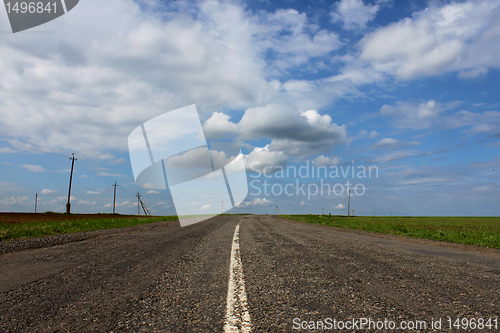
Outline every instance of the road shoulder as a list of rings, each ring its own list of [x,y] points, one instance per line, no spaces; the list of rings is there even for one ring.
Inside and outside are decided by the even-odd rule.
[[[279,216],[272,216],[276,219],[287,222],[324,228],[350,234],[362,235],[380,238],[407,243],[413,243],[425,245],[439,246],[451,249],[472,252],[491,256],[496,258],[500,258],[500,249],[497,249],[479,246],[433,240],[399,235],[386,234],[382,233],[353,229],[342,228],[317,224],[302,222],[283,218]]]

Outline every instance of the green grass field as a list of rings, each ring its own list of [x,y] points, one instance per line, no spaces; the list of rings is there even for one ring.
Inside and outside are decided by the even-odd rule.
[[[96,218],[72,219],[70,214],[67,220],[59,221],[26,222],[22,223],[0,223],[0,241],[4,241],[22,238],[31,238],[58,234],[80,232],[104,229],[120,228],[125,227],[150,223],[155,222],[173,220],[177,220],[177,216],[166,216],[160,217],[156,216],[148,217],[128,217],[110,215],[105,217],[100,216]]]
[[[280,215],[284,218],[304,222],[331,226],[343,228],[354,229],[398,235],[458,243],[476,245],[487,247],[500,249],[500,217],[371,217],[357,216],[353,217],[333,216],[330,218],[326,215],[322,217],[315,215]]]
[[[476,245],[500,249],[500,217],[368,217],[358,216],[354,217],[334,216],[330,218],[326,215],[322,217],[315,215],[280,215],[284,218],[310,223],[391,234],[458,243]],[[103,215],[97,215],[93,218],[82,218],[76,219],[77,215],[59,216],[52,221],[46,214],[42,214],[48,221],[13,223],[0,222],[0,241],[22,238],[31,238],[57,234],[99,230],[125,227],[161,221],[177,220],[177,216],[145,217]]]

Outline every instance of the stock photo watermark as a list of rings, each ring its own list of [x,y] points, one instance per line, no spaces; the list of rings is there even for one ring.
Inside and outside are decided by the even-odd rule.
[[[378,166],[373,165],[367,166],[360,165],[355,166],[353,160],[352,165],[342,166],[315,166],[314,163],[308,160],[305,165],[299,166],[278,166],[274,167],[266,166],[260,170],[261,162],[253,162],[250,166],[252,173],[249,177],[254,179],[250,181],[249,185],[251,189],[250,195],[257,196],[279,196],[284,195],[289,197],[296,196],[305,196],[309,201],[312,197],[319,196],[342,196],[350,193],[357,196],[363,196],[366,192],[366,186],[361,182],[365,180],[379,177],[379,173]],[[317,182],[304,182],[304,180],[312,180],[313,178]],[[280,181],[278,182],[271,182],[272,179]],[[340,182],[341,178],[345,180]]]
[[[79,0],[49,0],[27,1],[20,1],[4,0],[4,3],[13,34],[22,31],[44,24],[57,18],[65,14],[74,8],[78,4]]]
[[[363,196],[366,192],[366,187],[363,181],[379,177],[379,168],[375,165],[364,166],[356,164],[336,166],[316,166],[312,161],[306,161],[305,165],[293,166],[262,167],[258,161],[246,166],[240,147],[231,142],[207,142],[195,104],[181,108],[167,112],[143,123],[131,132],[128,139],[128,145],[132,169],[136,183],[140,187],[151,190],[169,190],[171,194],[181,226],[197,223],[225,212],[234,207],[239,207],[248,194],[255,196],[305,196],[308,200],[316,196],[339,196],[348,195]],[[250,168],[251,182],[247,177],[247,167]]]
[[[239,146],[233,143],[225,142],[207,142],[203,131],[198,113],[195,104],[167,112],[145,122],[133,130],[129,136],[128,143],[132,169],[136,183],[140,187],[147,189],[166,190],[170,191],[181,226],[197,223],[222,213],[234,207],[245,199],[248,193],[248,184],[244,159]]]
[[[398,321],[386,319],[358,318],[352,318],[344,320],[340,320],[333,318],[325,318],[318,320],[306,320],[299,318],[292,319],[292,330],[313,330],[317,331],[326,330],[346,331],[359,330],[385,330],[416,331],[437,330],[492,330],[496,331],[499,327],[498,318],[494,317],[489,317],[485,318],[479,317],[474,317],[470,318],[464,317],[453,318],[450,317],[446,318],[440,318],[428,320],[402,320]]]

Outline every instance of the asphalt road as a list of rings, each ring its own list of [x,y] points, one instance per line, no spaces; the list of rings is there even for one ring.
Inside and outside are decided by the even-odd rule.
[[[483,254],[437,246],[406,242],[344,232],[330,228],[280,220],[267,216],[218,216],[208,221],[181,228],[176,223],[168,222],[141,226],[132,230],[119,231],[61,245],[0,255],[0,332],[301,332],[310,331],[323,322],[325,329],[334,319],[346,326],[351,321],[366,318],[378,323],[387,320],[399,325],[403,322],[426,321],[427,329],[391,331],[414,332],[447,331],[447,318],[497,318],[498,326],[478,330],[482,332],[500,332],[500,256],[496,254]],[[442,330],[431,329],[431,322],[442,318]],[[347,332],[365,332],[355,327]],[[478,332],[468,328],[461,332]]]

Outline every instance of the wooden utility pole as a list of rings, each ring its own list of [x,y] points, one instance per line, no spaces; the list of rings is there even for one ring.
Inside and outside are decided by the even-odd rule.
[[[324,208],[322,208],[322,214],[321,214],[323,217],[324,213]]]
[[[141,202],[140,197],[140,193],[137,193],[138,201],[138,215],[140,215],[140,200]]]
[[[68,197],[68,201],[66,205],[66,213],[69,214],[70,214],[71,205],[70,201],[71,193],[72,180],[74,165],[75,160],[77,160],[74,155],[74,153],[72,153],[72,157],[70,159],[72,160],[72,164],[71,169],[69,186]]]
[[[139,198],[140,205],[141,205],[146,216],[149,215],[151,216],[151,214],[143,202],[142,199]]]
[[[224,211],[223,208],[223,199],[222,202],[222,209],[221,213],[222,215]]]
[[[115,214],[116,198],[116,188],[118,185],[117,186],[116,180],[114,186],[113,184],[114,188],[114,195],[113,210],[113,214]]]
[[[350,196],[351,190],[349,190],[348,199],[348,205],[347,216],[351,215],[350,214]]]
[[[140,197],[141,197],[140,193],[137,193],[138,201],[138,215],[140,215],[140,207],[142,206],[144,212],[146,216],[149,215],[151,216],[151,214],[145,205],[142,201]]]
[[[37,211],[37,201],[38,195],[36,191],[35,207],[35,214]]]

